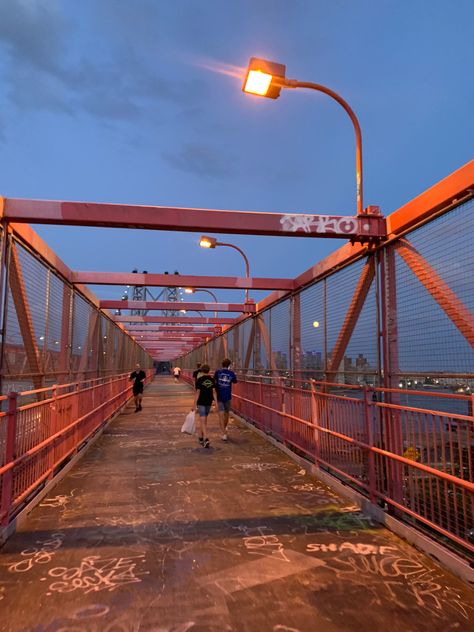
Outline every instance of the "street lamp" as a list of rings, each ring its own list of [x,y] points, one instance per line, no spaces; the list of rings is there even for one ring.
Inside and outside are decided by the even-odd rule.
[[[354,128],[356,140],[356,184],[357,206],[357,215],[364,214],[363,201],[362,149],[362,137],[359,122],[354,112],[345,100],[332,90],[319,84],[289,79],[285,78],[286,66],[284,65],[257,58],[251,57],[243,87],[243,92],[275,99],[279,97],[282,88],[304,88],[316,90],[324,93],[336,100],[345,110],[349,116]]]
[[[218,241],[214,238],[207,236],[201,236],[199,244],[201,247],[211,249],[215,248],[217,246],[224,246],[232,248],[238,251],[244,259],[246,268],[246,278],[249,279],[249,264],[248,259],[242,249],[238,247],[233,244],[221,242]],[[249,300],[248,289],[246,289],[245,294],[245,302],[247,303]]]

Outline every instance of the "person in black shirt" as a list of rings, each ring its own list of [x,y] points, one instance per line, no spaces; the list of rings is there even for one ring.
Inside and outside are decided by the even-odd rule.
[[[194,380],[195,388],[196,388],[197,379],[199,378],[202,373],[201,368],[201,363],[197,363],[196,367],[197,367],[195,371],[193,372],[192,376]]]
[[[207,418],[214,400],[215,381],[213,377],[209,375],[210,367],[206,364],[201,366],[199,370],[201,374],[196,381],[196,394],[193,411],[197,409],[199,417],[199,426],[200,428],[199,443],[206,448],[209,448],[210,444],[209,440],[207,437]]]
[[[133,393],[136,409],[135,407],[135,412],[142,411],[142,406],[141,404],[144,385],[144,381],[146,377],[145,372],[141,368],[139,363],[136,363],[135,371],[130,374],[130,380],[134,380],[133,387]]]

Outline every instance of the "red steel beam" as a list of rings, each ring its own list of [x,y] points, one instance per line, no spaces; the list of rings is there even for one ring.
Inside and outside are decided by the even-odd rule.
[[[40,389],[43,385],[43,372],[40,363],[40,356],[36,341],[31,312],[26,291],[23,280],[21,265],[15,242],[12,242],[10,254],[10,290],[14,305],[26,355],[32,376],[32,379],[35,389]]]
[[[255,304],[251,303],[244,304],[230,303],[210,303],[188,302],[172,302],[150,301],[134,301],[112,300],[102,300],[98,303],[101,309],[122,309],[163,310],[178,310],[222,312],[238,312],[251,313],[255,312]],[[172,322],[177,322],[174,316]]]
[[[116,323],[149,323],[192,324],[215,325],[220,325],[224,324],[231,325],[237,322],[235,318],[223,317],[202,317],[190,315],[188,316],[132,316],[122,315],[113,317]]]
[[[436,271],[407,239],[402,239],[394,244],[395,249],[409,268],[415,275],[432,297],[446,314],[472,347],[474,348],[474,315]]]
[[[139,273],[79,272],[72,272],[72,282],[81,284],[104,285],[120,285],[159,287],[185,287],[200,288],[233,289],[276,290],[284,290],[291,291],[294,287],[294,279],[266,278],[222,277],[183,275],[169,275],[163,274]]]
[[[378,212],[377,207],[369,207],[364,214],[357,217],[313,214],[253,212],[153,206],[91,203],[83,202],[32,200],[5,198],[3,216],[10,222],[130,228],[232,234],[242,234],[299,237],[320,237],[364,240],[386,236],[386,222]]]
[[[211,329],[203,326],[197,326],[175,325],[177,326],[169,325],[156,326],[150,325],[142,325],[132,324],[131,328],[127,328],[127,332],[132,335],[145,332],[149,333],[154,332],[175,332],[196,333],[211,334],[220,333],[220,327],[218,332],[216,332],[216,328]]]
[[[350,304],[333,350],[330,364],[326,375],[331,376],[337,373],[354,329],[363,307],[375,275],[375,269],[374,258],[372,255],[366,262],[363,269],[356,287]]]

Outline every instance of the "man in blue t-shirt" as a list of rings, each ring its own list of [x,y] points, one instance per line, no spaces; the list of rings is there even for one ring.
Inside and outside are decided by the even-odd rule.
[[[222,368],[217,370],[214,375],[214,379],[216,384],[217,401],[219,416],[219,420],[222,432],[223,432],[222,438],[223,442],[228,440],[227,427],[229,420],[229,416],[232,394],[232,384],[236,383],[237,379],[235,373],[229,369],[232,360],[225,358],[222,362]]]

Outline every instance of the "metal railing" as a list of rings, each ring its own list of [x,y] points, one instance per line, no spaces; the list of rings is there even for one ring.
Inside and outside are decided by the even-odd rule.
[[[132,395],[132,383],[129,379],[129,373],[104,377],[20,392],[13,392],[0,397],[6,411],[0,413],[0,526],[6,527],[23,507],[67,464],[72,457],[83,449],[98,430],[102,428],[112,416],[122,408]],[[146,381],[150,381],[155,372],[148,369]]]
[[[467,556],[474,554],[474,499],[472,438],[474,429],[474,417],[403,405],[397,403],[406,390],[377,388],[316,381],[307,382],[295,380],[289,385],[281,378],[240,375],[234,390],[233,407],[239,414],[294,451],[356,489],[400,518],[428,531],[430,535]],[[472,398],[457,395],[468,402]]]

